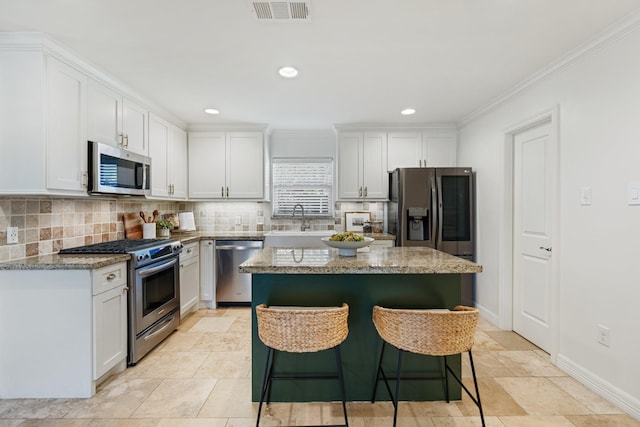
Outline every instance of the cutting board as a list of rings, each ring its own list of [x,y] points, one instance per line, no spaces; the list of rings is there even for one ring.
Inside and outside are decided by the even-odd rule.
[[[141,239],[143,236],[143,226],[144,222],[138,213],[123,213],[123,218],[125,233],[125,237],[128,239]]]

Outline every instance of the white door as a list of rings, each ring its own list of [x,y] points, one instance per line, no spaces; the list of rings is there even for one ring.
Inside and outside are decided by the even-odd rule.
[[[550,121],[533,128],[514,134],[514,179],[513,234],[514,238],[513,281],[513,327],[514,331],[544,350],[549,351],[550,343],[550,317],[552,273],[551,243],[553,199],[553,171],[555,167],[554,145]]]

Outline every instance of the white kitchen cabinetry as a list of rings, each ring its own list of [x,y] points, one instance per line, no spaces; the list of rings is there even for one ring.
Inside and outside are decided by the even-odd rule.
[[[142,155],[148,155],[148,111],[144,108],[124,96],[120,93],[94,80],[89,79],[87,108],[88,122],[88,140],[116,146]]]
[[[215,276],[214,272],[215,260],[215,241],[210,239],[200,241],[200,308],[215,308]]]
[[[87,79],[85,75],[52,57],[47,57],[46,62],[47,87],[46,92],[46,127],[47,189],[80,192],[86,191],[87,181],[87,153],[86,126],[86,113]]]
[[[149,117],[149,154],[152,163],[151,170],[151,197],[182,199],[186,198],[187,192],[187,148],[186,133],[168,122],[150,112]]]
[[[338,199],[379,200],[386,200],[388,196],[387,153],[387,137],[385,132],[344,132],[339,134],[338,149]]]
[[[126,263],[113,266],[109,266],[92,272],[93,296],[93,313],[94,337],[93,341],[94,351],[94,380],[98,379],[119,363],[127,358],[127,288]]]
[[[195,132],[189,134],[189,152],[188,156],[189,174],[189,199],[262,199],[264,195],[264,144],[262,132]]]
[[[390,132],[388,135],[388,161],[387,170],[392,172],[395,168],[406,167],[456,167],[456,155],[457,133],[455,129],[430,129],[422,131],[400,132]]]
[[[180,266],[180,316],[182,318],[191,311],[196,310],[198,307],[200,293],[199,284],[200,280],[199,253],[199,242],[185,244],[179,258]]]
[[[127,330],[127,290],[126,261],[94,270],[0,270],[0,346],[2,353],[0,360],[0,399],[19,398],[89,398],[95,394],[96,386],[110,375],[126,370]],[[18,301],[28,301],[28,310],[38,315],[25,316],[25,304]]]

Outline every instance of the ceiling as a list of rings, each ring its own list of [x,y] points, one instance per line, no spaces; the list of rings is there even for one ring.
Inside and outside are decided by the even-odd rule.
[[[203,125],[262,123],[277,129],[324,129],[336,124],[363,123],[410,124],[457,122],[502,95],[546,65],[638,10],[639,0],[311,0],[308,20],[301,22],[266,22],[255,19],[249,0],[0,0],[0,31],[37,31],[46,33],[110,75],[132,87],[192,127]],[[282,65],[293,65],[301,72],[296,79],[282,79],[276,72]],[[413,116],[401,116],[399,111],[410,106],[418,111]],[[218,116],[209,116],[202,112],[207,106],[221,110]]]

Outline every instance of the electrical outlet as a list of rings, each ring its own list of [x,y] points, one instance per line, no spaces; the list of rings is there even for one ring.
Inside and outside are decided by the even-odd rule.
[[[18,242],[18,227],[7,227],[7,244],[17,244]]]
[[[241,225],[242,223],[241,216],[236,216],[235,219],[235,225]]]
[[[610,345],[610,329],[602,325],[597,325],[597,339],[598,343],[604,346],[609,347]]]

